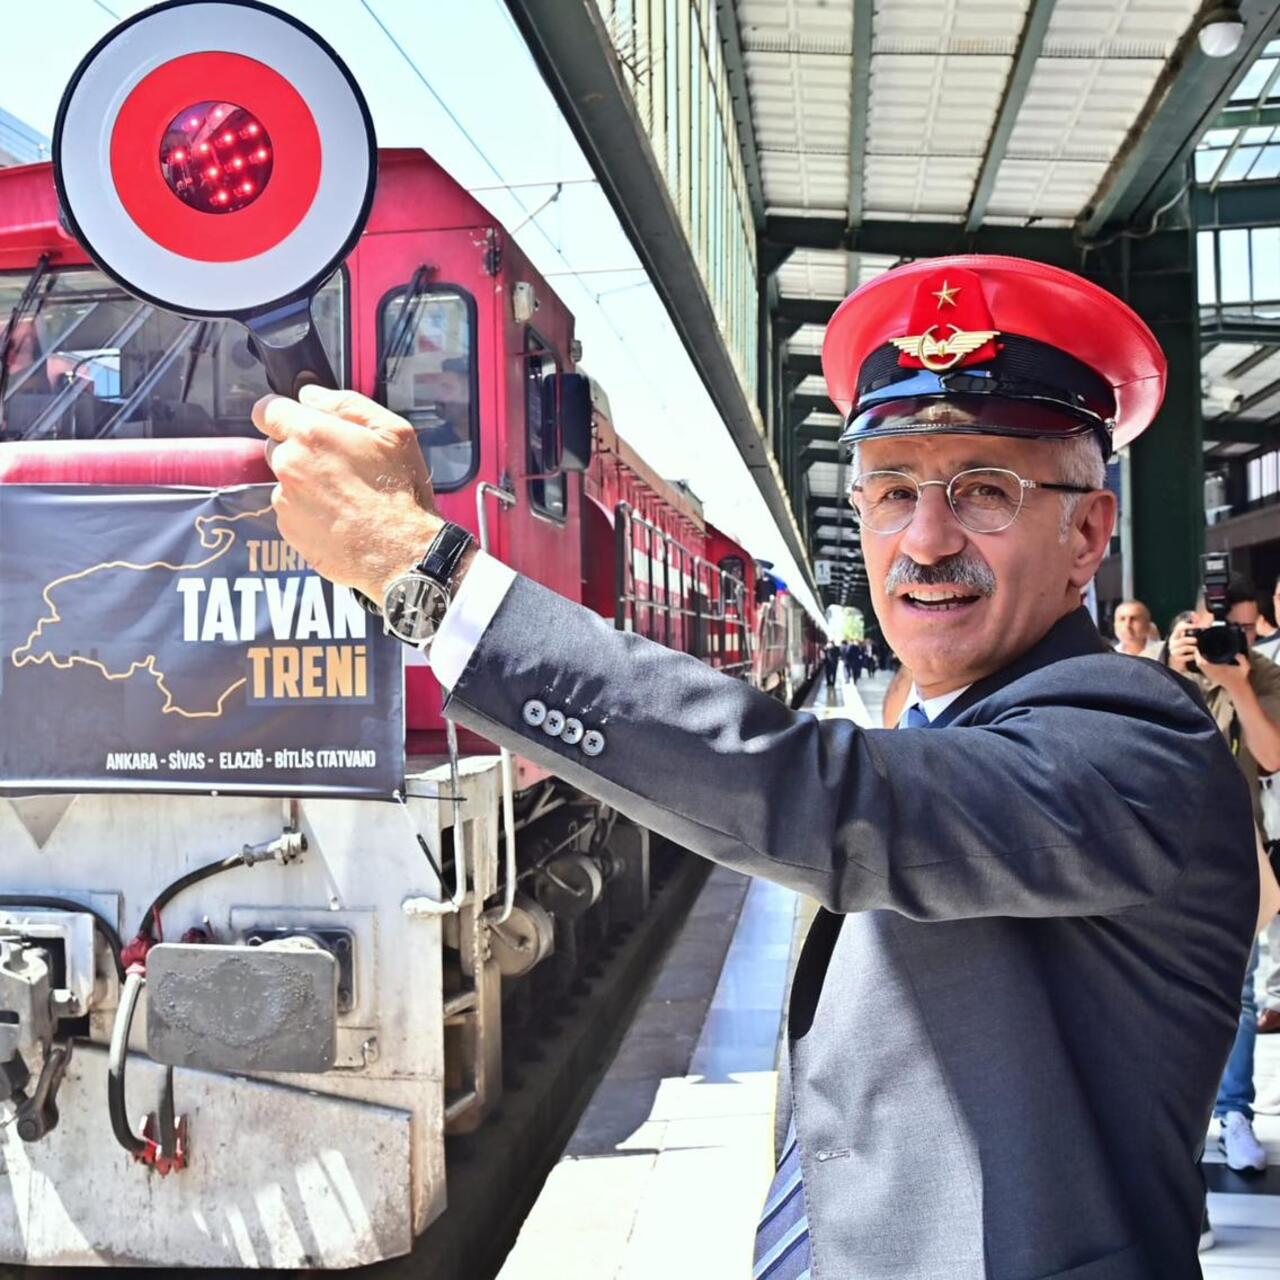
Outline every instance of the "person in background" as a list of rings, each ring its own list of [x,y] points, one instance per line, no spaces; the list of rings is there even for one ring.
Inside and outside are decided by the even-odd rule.
[[[1152,658],[1159,658],[1161,647],[1157,631],[1154,642],[1151,635],[1153,625],[1149,608],[1141,601],[1135,599],[1122,602],[1117,608],[1112,622],[1117,639],[1116,651],[1127,655]]]
[[[844,668],[846,679],[851,682],[856,684],[858,678],[861,673],[861,651],[860,646],[850,640],[846,640],[841,648],[841,656]]]
[[[1263,650],[1265,656],[1277,662],[1280,651],[1280,618],[1280,576],[1278,576],[1273,586],[1270,611],[1263,609],[1259,617],[1258,630],[1260,641],[1258,648],[1262,649],[1263,643],[1274,642],[1274,651]]]
[[[1201,657],[1196,632],[1214,622],[1203,601],[1191,619],[1178,622],[1171,632],[1167,656],[1168,666],[1198,683],[1207,706],[1229,744],[1249,787],[1258,833],[1264,829],[1260,777],[1280,768],[1280,666],[1257,654],[1238,655],[1232,663],[1211,663]],[[1259,1027],[1254,982],[1259,953],[1255,942],[1246,973],[1237,1033],[1213,1110],[1220,1123],[1219,1146],[1230,1168],[1238,1172],[1264,1172],[1268,1155],[1253,1131],[1255,1039]],[[1241,626],[1250,645],[1255,639],[1259,611],[1255,592],[1249,582],[1234,576],[1227,589],[1227,621]]]
[[[824,651],[824,675],[827,689],[834,688],[838,672],[840,652],[837,646],[829,641]]]
[[[1259,959],[1258,980],[1261,990],[1257,1030],[1259,1034],[1280,1034],[1280,918],[1270,924],[1265,932],[1265,952]],[[1275,773],[1260,778],[1265,843],[1275,864],[1280,846],[1280,784]],[[1280,664],[1280,629],[1268,623],[1264,610],[1258,618],[1258,634],[1263,637],[1253,648],[1253,652]],[[1273,586],[1272,602],[1273,612],[1280,609],[1280,577]]]

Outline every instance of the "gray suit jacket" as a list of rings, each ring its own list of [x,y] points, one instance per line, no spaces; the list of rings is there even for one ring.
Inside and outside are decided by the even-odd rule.
[[[464,725],[529,757],[691,851],[815,897],[823,906],[799,961],[789,1013],[790,1081],[809,1208],[815,1276],[828,1280],[1190,1280],[1201,1275],[1196,1252],[1203,1193],[1196,1162],[1234,1030],[1259,891],[1248,795],[1221,734],[1186,684],[1163,667],[1108,652],[1084,610],[1063,620],[1024,658],[967,691],[930,730],[884,732],[799,714],[696,661],[624,633],[526,579],[517,580],[454,689],[446,711]],[[521,709],[533,698],[603,731],[606,747],[596,758],[523,722]]]

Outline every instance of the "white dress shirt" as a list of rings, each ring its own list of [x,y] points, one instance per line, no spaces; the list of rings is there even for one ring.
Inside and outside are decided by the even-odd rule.
[[[971,686],[968,684],[947,693],[926,699],[921,698],[913,682],[899,720],[900,725],[910,709],[918,705],[931,723]]]
[[[436,677],[444,688],[451,690],[461,676],[482,636],[492,620],[516,577],[516,571],[485,553],[479,551],[443,618],[429,651],[429,661]]]

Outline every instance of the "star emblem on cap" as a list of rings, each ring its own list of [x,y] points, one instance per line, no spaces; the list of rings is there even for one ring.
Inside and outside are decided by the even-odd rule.
[[[961,290],[960,286],[953,287],[949,286],[949,282],[944,278],[941,289],[933,292],[932,296],[938,299],[939,310],[945,305],[957,306],[955,298]]]

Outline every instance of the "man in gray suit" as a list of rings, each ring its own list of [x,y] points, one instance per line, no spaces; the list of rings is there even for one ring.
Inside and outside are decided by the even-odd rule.
[[[454,719],[542,764],[691,851],[810,894],[822,904],[794,977],[781,1111],[787,1138],[757,1237],[756,1276],[779,1280],[1192,1280],[1203,1195],[1196,1163],[1231,1038],[1259,899],[1248,792],[1214,723],[1183,681],[1156,663],[1133,663],[1108,651],[1079,602],[1112,537],[1116,499],[1103,488],[1103,459],[1151,423],[1163,394],[1163,359],[1149,331],[1121,302],[1068,273],[1011,259],[964,258],[917,263],[884,275],[846,301],[828,329],[823,366],[855,451],[852,493],[877,613],[886,637],[915,678],[901,733],[797,714],[740,683],[627,633],[474,551],[464,533],[434,514],[429,479],[409,426],[358,395],[308,389],[301,405],[272,397],[255,409],[280,483],[275,498],[281,531],[319,571],[370,596],[402,639],[427,642]]]

